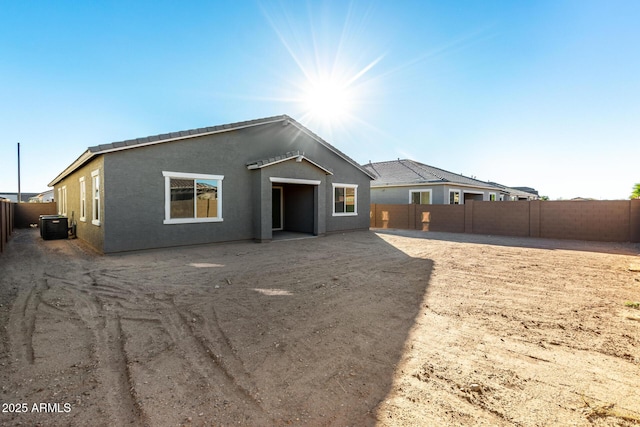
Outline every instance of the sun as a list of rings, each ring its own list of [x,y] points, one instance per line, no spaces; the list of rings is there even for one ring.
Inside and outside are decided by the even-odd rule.
[[[289,104],[295,117],[305,126],[311,126],[319,132],[328,131],[330,137],[334,130],[352,129],[355,123],[361,123],[363,111],[371,105],[368,100],[378,96],[377,86],[382,75],[372,75],[372,70],[386,55],[378,50],[368,37],[363,38],[370,14],[370,6],[357,6],[347,2],[336,8],[328,8],[321,2],[292,2],[298,5],[295,12],[269,4],[279,2],[270,2],[261,6],[265,16],[278,38],[295,67],[288,74],[279,67],[275,70],[283,83],[274,99]],[[310,19],[304,20],[304,15]]]
[[[325,78],[314,80],[310,80],[303,89],[302,98],[303,109],[312,118],[324,121],[332,121],[343,118],[349,114],[353,106],[353,91],[347,84],[336,79]]]

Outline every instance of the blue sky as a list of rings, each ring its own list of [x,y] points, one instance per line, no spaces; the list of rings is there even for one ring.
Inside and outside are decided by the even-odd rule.
[[[529,1],[192,1],[155,1],[126,2],[0,1],[0,191],[17,191],[16,142],[22,143],[22,192],[39,192],[89,146],[154,134],[288,114],[361,163],[408,158],[469,176],[513,186],[531,186],[553,199],[580,197],[627,199],[640,175],[640,1],[543,0]],[[309,93],[323,82],[324,110],[311,103]]]

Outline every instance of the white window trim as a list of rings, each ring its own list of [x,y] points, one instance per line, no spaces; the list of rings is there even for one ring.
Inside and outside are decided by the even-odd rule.
[[[101,216],[100,212],[101,208],[101,192],[100,173],[99,169],[91,172],[92,182],[92,193],[91,197],[92,201],[91,205],[92,207],[92,224],[97,226],[101,226]],[[96,197],[96,187],[97,189],[97,199]],[[97,200],[97,205],[95,202]]]
[[[496,193],[492,192],[490,193],[489,194],[488,201],[496,201],[498,200],[497,195]],[[491,196],[494,196],[494,200],[491,200]]]
[[[464,199],[462,190],[458,189],[449,189],[448,197],[447,200],[447,204],[452,204],[451,201],[451,193],[455,192],[459,193],[459,205],[463,205],[464,203]]]
[[[61,200],[60,214],[64,216],[67,216],[67,189],[66,185],[61,187],[61,193],[60,202]]]
[[[332,183],[332,216],[358,216],[358,184]],[[353,188],[354,190],[354,195],[355,201],[354,208],[354,212],[335,212],[335,191],[336,187]]]
[[[58,215],[62,215],[63,206],[62,205],[63,200],[62,195],[62,187],[59,187],[57,191],[58,195],[57,196],[57,211]]]
[[[85,178],[84,176],[79,178],[80,194],[80,215],[79,220],[83,222],[86,222],[86,183]]]
[[[202,174],[164,171],[162,173],[165,179],[165,217],[162,224],[176,224],[199,223],[223,222],[222,211],[222,194],[223,188],[222,182],[225,176],[221,175]],[[186,179],[218,180],[220,183],[217,192],[217,211],[220,216],[213,218],[177,218],[171,219],[170,215],[171,209],[171,189],[170,182],[171,178]]]
[[[429,204],[432,204],[432,189],[412,189],[414,190],[409,190],[409,204],[412,204],[412,199],[413,193],[417,193],[428,192],[429,194]]]

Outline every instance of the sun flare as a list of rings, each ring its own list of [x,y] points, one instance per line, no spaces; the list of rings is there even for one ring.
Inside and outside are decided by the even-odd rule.
[[[348,114],[352,106],[352,102],[350,90],[345,84],[335,80],[329,79],[322,79],[308,82],[308,87],[304,90],[302,98],[304,108],[312,117],[322,120],[334,120]]]

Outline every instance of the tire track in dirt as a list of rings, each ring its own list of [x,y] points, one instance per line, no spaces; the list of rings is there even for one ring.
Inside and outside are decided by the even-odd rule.
[[[260,402],[259,394],[251,379],[251,375],[246,369],[241,359],[238,358],[231,342],[229,338],[221,327],[214,306],[212,311],[213,323],[212,329],[208,323],[201,322],[202,328],[202,332],[195,332],[196,328],[189,325],[188,318],[195,319],[194,315],[190,313],[181,311],[175,304],[175,300],[171,300],[173,305],[180,316],[183,324],[189,331],[196,345],[195,350],[211,360],[214,364],[224,375],[228,381],[230,386],[238,390],[243,397],[248,399],[259,410],[265,412]]]
[[[197,316],[184,309],[179,308],[175,301],[175,296],[170,294],[145,293],[138,291],[135,284],[129,282],[112,271],[101,270],[88,272],[85,276],[90,278],[91,286],[87,287],[96,301],[100,301],[100,305],[117,313],[118,320],[125,320],[129,322],[144,322],[159,325],[173,343],[172,350],[180,360],[186,361],[197,378],[219,384],[218,390],[222,390],[225,402],[234,401],[239,405],[248,405],[252,407],[251,412],[258,412],[269,418],[259,399],[259,394],[241,360],[237,358],[230,341],[219,324],[216,315],[212,326],[202,320],[196,325],[193,321]],[[133,406],[144,416],[144,405],[138,397],[137,384],[126,364],[120,364],[126,373],[128,392],[132,397]],[[124,340],[122,340],[118,357],[126,360],[128,356]],[[97,304],[89,304],[95,308],[88,312],[87,316],[106,315],[103,309],[101,313],[96,313]],[[121,389],[125,382],[121,379],[118,383]],[[103,342],[107,341],[106,336],[97,340]],[[120,324],[120,335],[125,334]],[[222,395],[216,395],[213,399],[220,399]],[[98,354],[106,349],[96,349]],[[105,325],[104,330],[109,329],[109,325]],[[142,416],[145,421],[150,418]],[[201,327],[200,333],[195,331]],[[164,354],[169,357],[174,357],[169,354]]]
[[[19,294],[13,306],[9,321],[8,330],[8,334],[12,343],[11,347],[13,356],[12,361],[19,363],[26,363],[30,365],[34,365],[35,357],[33,343],[33,338],[36,326],[36,320],[38,309],[42,301],[41,293],[49,288],[46,278],[34,282],[33,286],[26,292]]]
[[[257,410],[265,412],[259,400],[255,386],[251,382],[250,375],[244,368],[241,361],[235,356],[230,341],[221,328],[214,313],[214,328],[210,328],[204,322],[200,322],[207,334],[199,334],[194,331],[197,318],[189,312],[180,310],[172,297],[169,301],[155,300],[163,304],[163,313],[168,312],[162,319],[164,327],[195,371],[203,378],[221,377],[225,393],[229,396],[235,394],[238,401],[248,402]]]
[[[129,362],[125,349],[126,338],[123,332],[119,313],[107,312],[103,309],[103,302],[100,297],[96,295],[89,290],[78,287],[70,294],[75,301],[75,309],[83,323],[93,336],[92,356],[97,368],[97,377],[106,403],[109,409],[106,413],[110,420],[110,425],[148,425],[147,418],[138,401],[129,368]]]

